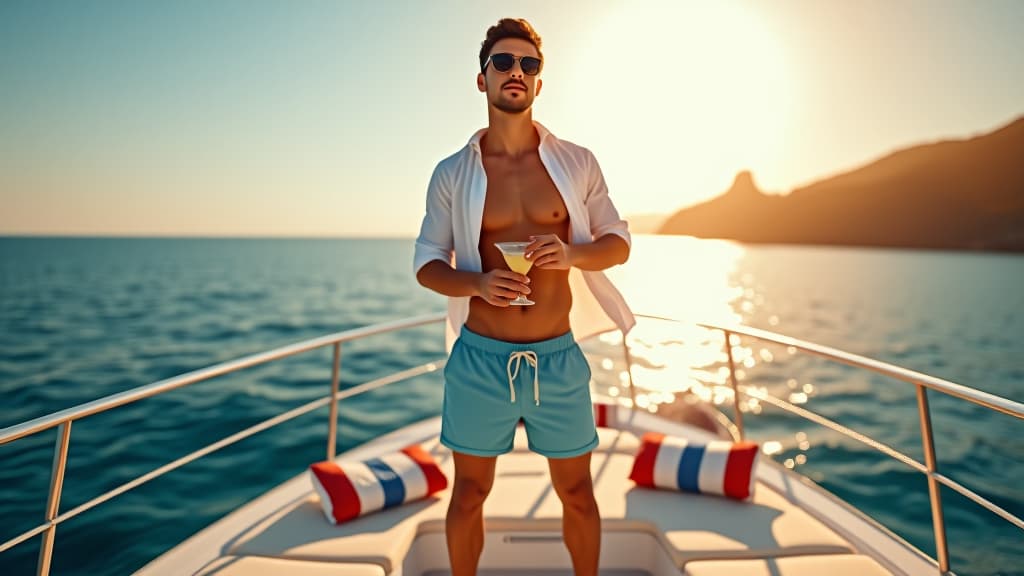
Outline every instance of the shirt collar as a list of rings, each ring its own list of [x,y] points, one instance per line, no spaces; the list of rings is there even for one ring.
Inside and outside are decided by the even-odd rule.
[[[487,132],[488,128],[485,127],[480,129],[473,134],[468,143],[471,149],[480,152],[480,142],[483,136]],[[553,137],[549,130],[540,123],[536,121],[532,121],[533,124],[540,138],[540,146],[543,147],[546,139],[550,136]]]

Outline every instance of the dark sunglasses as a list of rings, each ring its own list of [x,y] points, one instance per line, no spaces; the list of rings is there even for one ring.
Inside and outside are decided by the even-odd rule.
[[[496,53],[490,55],[483,68],[485,71],[488,63],[492,64],[495,70],[502,73],[507,72],[512,69],[516,61],[519,61],[522,70],[524,74],[533,76],[540,73],[543,61],[536,57],[524,56],[517,57],[509,53]]]

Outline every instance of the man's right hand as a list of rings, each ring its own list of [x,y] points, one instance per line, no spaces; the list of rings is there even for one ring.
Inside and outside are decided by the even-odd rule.
[[[516,298],[521,293],[525,295],[530,294],[530,288],[526,285],[531,281],[527,276],[503,269],[494,269],[489,272],[480,274],[477,295],[493,306],[508,307],[511,300]]]

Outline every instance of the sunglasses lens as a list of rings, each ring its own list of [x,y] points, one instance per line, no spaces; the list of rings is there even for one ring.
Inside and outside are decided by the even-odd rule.
[[[514,66],[515,59],[513,55],[506,53],[501,53],[497,54],[493,54],[490,59],[493,66],[498,72],[506,72]]]
[[[520,61],[521,68],[526,75],[535,75],[539,73],[541,65],[541,60],[533,57],[523,57]]]

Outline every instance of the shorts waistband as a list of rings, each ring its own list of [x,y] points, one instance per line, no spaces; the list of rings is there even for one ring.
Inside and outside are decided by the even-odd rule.
[[[463,326],[458,339],[466,345],[488,352],[501,355],[509,355],[515,352],[526,351],[532,351],[539,355],[543,355],[566,350],[574,346],[576,342],[573,333],[569,331],[562,335],[549,339],[533,342],[508,342],[487,337],[476,333]]]

